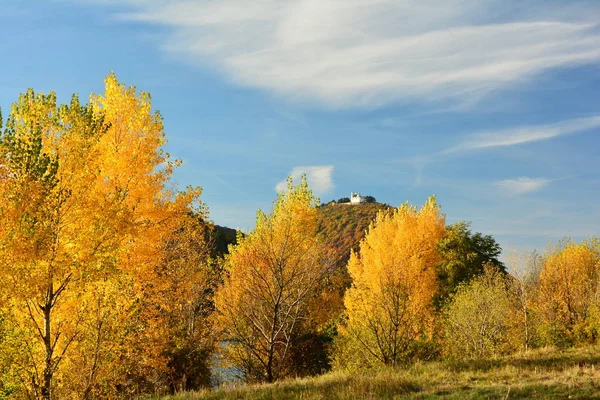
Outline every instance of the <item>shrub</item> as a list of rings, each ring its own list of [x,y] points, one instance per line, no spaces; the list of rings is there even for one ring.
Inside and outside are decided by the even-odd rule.
[[[487,264],[483,275],[475,278],[468,284],[461,284],[444,311],[445,339],[446,347],[450,356],[461,358],[467,357],[476,358],[495,356],[509,351],[511,346],[507,338],[507,332],[510,326],[510,314],[511,306],[504,275],[495,267]]]

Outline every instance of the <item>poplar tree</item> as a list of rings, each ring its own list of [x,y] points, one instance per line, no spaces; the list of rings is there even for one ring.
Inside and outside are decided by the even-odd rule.
[[[136,376],[152,376],[151,371],[167,370],[164,336],[165,309],[175,305],[156,290],[158,286],[185,288],[173,281],[183,271],[165,273],[164,268],[180,266],[165,259],[166,246],[173,233],[185,225],[199,200],[200,190],[194,187],[183,193],[170,190],[170,177],[177,164],[163,150],[165,139],[161,116],[152,109],[149,95],[121,84],[112,73],[105,79],[105,94],[92,96],[88,104],[82,105],[76,95],[68,105],[58,105],[55,94],[37,94],[30,89],[14,104],[0,140],[0,282],[3,289],[0,313],[6,333],[0,343],[0,353],[10,362],[4,376],[24,397],[50,399],[76,396],[81,398],[117,396],[117,387],[126,388]]]
[[[600,247],[597,240],[590,240],[579,244],[568,241],[549,251],[544,260],[539,281],[539,291],[537,309],[542,319],[542,336],[551,344],[562,346],[574,344],[585,341],[595,341],[600,330],[596,322],[600,303]]]
[[[345,352],[350,359],[358,359],[367,364],[396,365],[410,357],[416,343],[430,338],[433,332],[434,300],[438,287],[436,267],[441,260],[437,245],[445,233],[445,218],[433,196],[419,209],[407,203],[390,212],[384,210],[378,214],[361,243],[359,253],[353,252],[347,266],[353,283],[346,292],[344,300],[346,308],[347,319],[339,328],[340,334],[338,350],[339,359],[344,358],[339,354]]]
[[[305,176],[300,184],[295,187],[289,177],[287,191],[280,192],[270,214],[258,211],[255,229],[245,236],[239,236],[237,245],[232,247],[226,262],[227,279],[215,298],[217,309],[220,314],[217,325],[224,330],[226,341],[223,351],[227,360],[241,371],[247,380],[271,382],[289,375],[292,350],[301,335],[318,317],[310,312],[326,313],[326,307],[314,307],[315,302],[319,301],[329,266],[322,240],[317,233],[317,207],[319,203],[308,188]]]

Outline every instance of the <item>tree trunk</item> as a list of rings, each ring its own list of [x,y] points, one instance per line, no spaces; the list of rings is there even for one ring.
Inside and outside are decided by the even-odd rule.
[[[273,369],[274,349],[272,345],[269,352],[269,353],[267,365],[267,382],[271,384],[274,380],[273,373]]]
[[[51,325],[51,316],[54,294],[52,281],[49,286],[44,306],[40,307],[43,312],[44,318],[44,329],[43,340],[46,354],[43,375],[43,384],[41,390],[42,398],[46,400],[51,400],[52,398],[51,388],[53,375],[53,351]]]

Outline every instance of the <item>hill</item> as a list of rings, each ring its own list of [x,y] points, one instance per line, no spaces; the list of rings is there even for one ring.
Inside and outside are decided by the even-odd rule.
[[[237,231],[234,229],[218,225],[214,225],[214,229],[212,232],[212,237],[214,241],[215,250],[217,255],[223,255],[228,253],[228,246],[231,244],[236,244],[237,240]]]
[[[522,399],[557,398],[584,399],[600,398],[600,354],[597,348],[559,350],[539,350],[492,360],[478,360],[419,363],[405,368],[390,368],[353,374],[341,372],[328,373],[319,377],[287,380],[272,384],[252,385],[235,388],[201,391],[165,398],[171,400],[204,399],[217,400],[242,399],[423,399],[429,398],[470,399],[488,398],[501,399],[515,398]]]
[[[344,270],[349,258],[351,249],[357,250],[360,241],[365,235],[367,229],[379,211],[392,209],[390,205],[373,202],[374,203],[362,203],[352,205],[348,203],[338,203],[332,202],[319,207],[319,230],[323,235],[335,261],[336,270]]]
[[[319,206],[318,231],[323,234],[335,264],[336,270],[344,270],[349,258],[351,249],[357,250],[360,241],[364,236],[369,225],[380,210],[392,209],[390,205],[373,202],[352,205],[348,203],[338,203],[333,202]],[[215,225],[212,235],[217,253],[221,255],[228,253],[228,244],[236,244],[236,229]]]

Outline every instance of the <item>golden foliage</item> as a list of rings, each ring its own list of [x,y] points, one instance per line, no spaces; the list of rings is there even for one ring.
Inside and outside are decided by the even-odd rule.
[[[598,327],[590,324],[590,318],[594,315],[600,303],[600,254],[598,243],[593,240],[579,244],[568,242],[550,252],[545,259],[540,276],[538,308],[546,325],[546,336],[549,341],[559,345],[570,344],[584,340],[596,340]]]
[[[227,359],[244,373],[248,380],[271,381],[288,375],[290,352],[302,330],[319,318],[308,311],[313,310],[322,313],[327,309],[312,306],[320,297],[323,283],[328,267],[321,239],[317,234],[317,201],[308,188],[305,179],[296,187],[288,178],[288,190],[280,193],[271,213],[267,215],[259,211],[257,215],[256,228],[246,236],[238,238],[238,244],[232,248],[227,260],[228,277],[216,297],[216,305],[220,315],[218,326],[225,330],[226,345],[224,349]]]
[[[150,96],[119,83],[113,74],[106,78],[104,95],[91,95],[91,104],[82,106],[75,95],[69,105],[56,105],[56,95],[35,94],[31,89],[13,106],[0,146],[3,167],[0,183],[1,222],[0,277],[7,301],[3,309],[14,339],[1,342],[2,351],[12,354],[11,375],[19,382],[22,396],[47,398],[113,396],[117,385],[129,385],[128,379],[142,371],[160,371],[166,369],[163,340],[165,334],[164,313],[159,317],[148,310],[175,306],[157,286],[164,285],[189,293],[180,276],[186,270],[165,260],[165,246],[173,233],[190,223],[191,211],[204,218],[203,209],[195,207],[200,191],[197,187],[177,194],[166,188],[175,163],[161,150],[165,142],[161,117],[151,111]],[[164,273],[164,267],[176,272]]]
[[[360,254],[353,253],[348,264],[348,270],[353,280],[353,286],[346,291],[345,302],[348,320],[340,329],[341,338],[349,343],[355,342],[355,348],[362,349],[367,362],[395,365],[408,356],[417,341],[431,336],[433,325],[433,300],[437,290],[436,265],[441,261],[437,246],[445,231],[445,219],[434,199],[430,198],[421,209],[405,204],[392,212],[380,212],[360,245]]]

